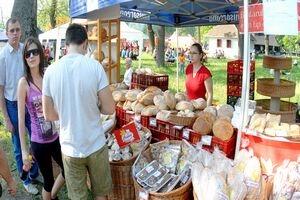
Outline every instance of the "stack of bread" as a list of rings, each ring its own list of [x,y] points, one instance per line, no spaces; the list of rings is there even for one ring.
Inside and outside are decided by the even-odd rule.
[[[261,114],[255,113],[252,117],[250,122],[249,125],[249,129],[257,131],[257,132],[265,134],[269,136],[278,136],[282,137],[299,138],[300,136],[300,128],[298,124],[295,124],[281,123],[281,116],[279,115],[274,115],[269,113],[267,114]]]
[[[194,123],[193,128],[193,130],[203,135],[206,135],[211,133],[212,131],[214,136],[220,139],[225,141],[229,139],[233,136],[234,130],[232,125],[231,124],[231,120],[233,113],[234,109],[229,105],[225,104],[217,107],[211,106],[210,106],[206,108],[202,111],[198,113],[198,117]]]

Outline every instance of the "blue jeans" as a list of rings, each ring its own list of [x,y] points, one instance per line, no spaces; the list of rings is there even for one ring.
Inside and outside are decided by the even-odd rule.
[[[23,164],[22,155],[20,141],[18,127],[18,114],[17,101],[10,101],[6,99],[6,105],[8,114],[14,129],[14,131],[12,134],[12,140],[17,168],[19,175],[22,171]],[[31,178],[34,179],[38,177],[39,176],[38,167],[37,163],[35,162],[32,166],[30,170],[29,176],[27,178],[24,182],[25,186],[31,183]],[[29,114],[26,108],[25,121],[25,126],[28,128],[29,138],[31,134],[30,118]]]

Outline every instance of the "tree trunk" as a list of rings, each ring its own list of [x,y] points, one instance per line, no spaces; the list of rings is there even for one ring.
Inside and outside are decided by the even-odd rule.
[[[265,55],[269,55],[269,35],[265,35]]]
[[[51,3],[50,13],[49,14],[51,27],[52,29],[56,27],[56,16],[57,4],[57,0],[52,0]]]
[[[165,53],[164,54],[165,46],[165,26],[159,26],[157,31],[158,35],[157,54],[156,52],[156,62],[157,66],[161,67],[160,66],[164,67],[164,63]]]
[[[154,32],[151,24],[148,24],[147,27],[148,33],[150,44],[150,49],[152,55],[155,47],[155,41]]]
[[[244,47],[244,34],[241,34],[239,31],[238,34],[238,49],[239,47],[238,55],[238,59],[243,59],[243,54],[244,50],[243,45]],[[235,25],[237,29],[238,29],[238,25]]]
[[[21,40],[22,42],[27,38],[30,36],[37,37],[37,0],[25,0],[27,1],[21,0],[14,0],[14,3],[12,12],[11,17],[17,18],[20,22],[22,30],[22,35]]]

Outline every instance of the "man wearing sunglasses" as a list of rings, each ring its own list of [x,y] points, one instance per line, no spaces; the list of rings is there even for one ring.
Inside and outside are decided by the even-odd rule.
[[[21,174],[23,165],[18,126],[17,94],[17,88],[19,79],[24,75],[24,69],[22,56],[23,46],[20,42],[21,32],[21,27],[20,23],[17,19],[11,18],[6,22],[6,32],[8,39],[7,43],[0,53],[0,109],[3,115],[5,122],[6,129],[12,134],[12,140],[16,162],[17,170]],[[38,171],[38,167],[36,163],[34,163],[31,169],[28,177],[23,183],[26,191],[32,194],[37,194],[38,192],[37,188],[31,184],[32,179],[36,179],[39,175]],[[28,113],[26,113],[26,126],[30,135],[30,118]]]

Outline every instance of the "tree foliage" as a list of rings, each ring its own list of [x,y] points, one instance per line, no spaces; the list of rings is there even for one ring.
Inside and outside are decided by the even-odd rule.
[[[296,36],[278,36],[276,37],[277,41],[282,47],[285,51],[290,52],[295,52],[300,51],[299,45],[300,41],[300,35]]]
[[[38,3],[38,13],[37,17],[38,21],[38,26],[44,31],[46,31],[56,27],[58,25],[64,24],[65,23],[69,21],[69,19],[68,0],[39,0]]]

